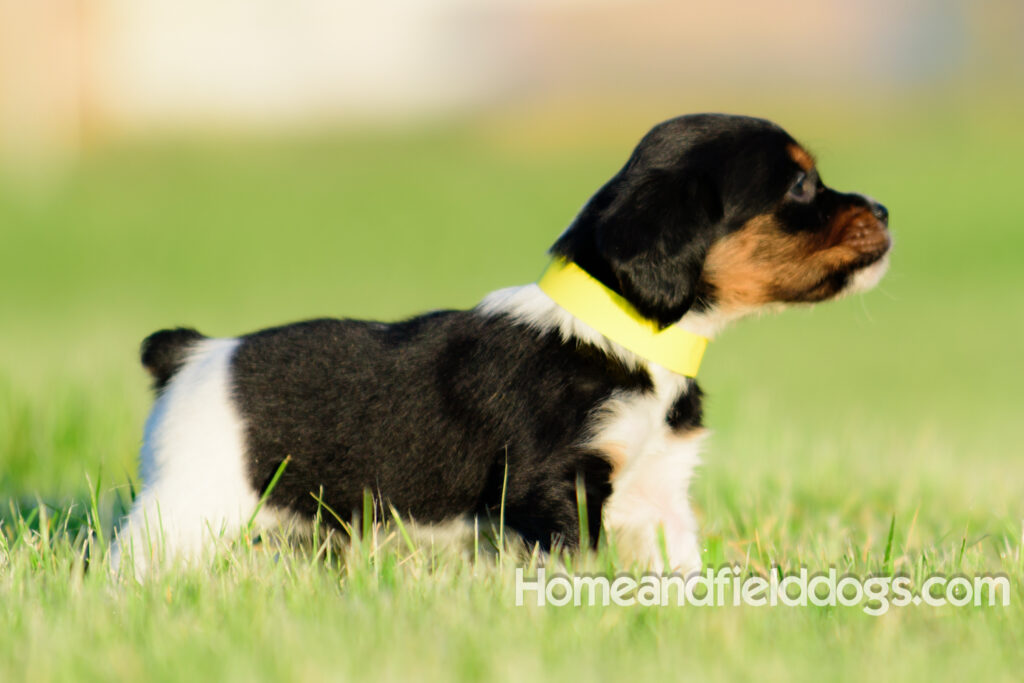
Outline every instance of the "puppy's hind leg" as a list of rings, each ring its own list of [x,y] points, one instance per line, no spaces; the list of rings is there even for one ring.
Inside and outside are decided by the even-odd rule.
[[[114,570],[130,566],[139,577],[153,565],[172,560],[200,561],[210,555],[220,539],[235,537],[257,507],[259,495],[248,481],[244,459],[243,426],[231,397],[231,359],[239,341],[232,339],[191,339],[174,375],[167,379],[146,423],[140,470],[143,486],[115,540],[110,561]]]

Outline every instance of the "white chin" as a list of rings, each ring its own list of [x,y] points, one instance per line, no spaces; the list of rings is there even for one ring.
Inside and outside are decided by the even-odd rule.
[[[876,262],[859,270],[851,277],[850,282],[843,293],[855,293],[867,291],[876,286],[885,274],[889,265],[889,256],[888,253]]]

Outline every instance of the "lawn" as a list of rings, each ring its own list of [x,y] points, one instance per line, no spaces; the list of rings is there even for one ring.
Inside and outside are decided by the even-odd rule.
[[[874,293],[825,306],[742,322],[710,346],[701,375],[713,441],[693,490],[709,565],[732,561],[754,572],[771,566],[908,575],[1006,573],[1013,587],[1010,607],[905,607],[874,618],[857,608],[515,607],[513,568],[532,561],[513,552],[461,554],[446,547],[408,544],[395,523],[361,539],[344,556],[318,543],[238,542],[208,568],[164,574],[142,585],[112,581],[103,571],[82,571],[87,557],[102,557],[111,526],[131,493],[137,447],[150,397],[136,355],[139,340],[157,327],[188,323],[211,335],[230,335],[285,321],[324,315],[396,318],[427,309],[471,305],[491,289],[533,280],[545,265],[544,251],[595,188],[616,170],[651,118],[581,131],[565,120],[512,122],[495,118],[416,131],[380,131],[283,140],[197,140],[98,145],[46,186],[0,185],[0,680],[388,680],[655,679],[965,679],[1016,680],[1024,662],[1022,393],[1024,199],[1017,160],[1024,150],[1015,116],[962,104],[874,113],[772,113],[818,154],[825,182],[879,198],[891,209],[895,246],[890,274]],[[607,572],[615,567],[611,548],[564,560],[577,570]]]

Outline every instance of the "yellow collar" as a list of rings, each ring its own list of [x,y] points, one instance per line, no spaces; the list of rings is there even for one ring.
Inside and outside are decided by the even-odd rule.
[[[644,317],[622,297],[606,287],[574,263],[559,259],[550,265],[538,283],[539,287],[561,307],[606,337],[647,360],[654,362],[678,374],[696,377],[708,339],[681,328],[678,324],[659,330],[656,323]]]

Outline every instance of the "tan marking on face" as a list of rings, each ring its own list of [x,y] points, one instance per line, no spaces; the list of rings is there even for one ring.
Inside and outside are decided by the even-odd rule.
[[[812,155],[800,146],[795,144],[791,144],[786,148],[792,158],[805,172],[809,172],[815,167],[815,161]]]
[[[705,262],[704,277],[715,288],[718,304],[725,310],[761,306],[775,302],[807,302],[820,301],[836,295],[839,291],[831,277],[850,268],[860,259],[888,248],[889,238],[884,226],[865,208],[853,207],[838,213],[827,228],[817,232],[785,233],[772,215],[762,215],[751,220],[740,229],[712,245]]]
[[[626,447],[622,444],[617,442],[605,442],[594,445],[599,452],[612,467],[610,478],[613,479],[624,469],[628,460],[628,455],[626,451]]]
[[[678,444],[701,440],[707,437],[708,430],[703,427],[691,427],[671,432],[666,438],[669,443]]]

